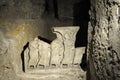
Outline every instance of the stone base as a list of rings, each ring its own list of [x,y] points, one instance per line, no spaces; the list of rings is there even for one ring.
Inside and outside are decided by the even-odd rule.
[[[63,69],[65,68],[60,69],[62,68],[59,68],[55,69],[40,69],[42,70],[38,69],[39,70],[35,69],[37,70],[32,70],[28,71],[25,73],[18,74],[19,77],[25,78],[29,79],[28,78],[30,79],[39,80],[86,80],[86,75],[85,77],[86,72],[83,71],[79,68],[67,68]]]

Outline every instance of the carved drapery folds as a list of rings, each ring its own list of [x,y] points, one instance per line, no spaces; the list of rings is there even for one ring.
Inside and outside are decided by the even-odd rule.
[[[57,38],[50,43],[45,42],[37,38],[36,37],[33,41],[29,42],[29,46],[28,47],[25,51],[24,54],[25,72],[28,73],[36,73],[52,74],[56,74],[71,75],[75,76],[76,73],[76,77],[79,78],[78,80],[80,80],[80,78],[80,76],[82,80],[85,80],[85,72],[81,69],[80,65],[82,57],[85,51],[85,47],[83,47],[75,48],[75,40],[77,32],[79,29],[79,27],[75,26],[71,26],[69,27],[53,27],[52,29],[53,33],[55,33]]]

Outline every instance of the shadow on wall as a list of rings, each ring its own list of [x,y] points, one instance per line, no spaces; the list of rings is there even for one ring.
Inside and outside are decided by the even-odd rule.
[[[24,52],[28,46],[29,44],[29,42],[27,42],[25,46],[24,45],[23,50],[21,54],[22,66],[23,72],[25,72],[25,64],[24,61],[25,63],[24,58]]]
[[[79,2],[74,4],[73,11],[73,17],[74,17],[73,21],[73,25],[76,26],[80,26],[80,30],[78,32],[76,36],[76,41],[75,46],[78,47],[87,46],[87,40],[88,32],[87,34],[88,30],[88,26],[89,18],[89,13],[88,13],[90,6],[89,0],[84,0]]]
[[[48,14],[52,13],[50,12],[53,11],[54,17],[57,19],[59,19],[58,10],[58,0],[45,0],[45,11],[44,12]],[[52,2],[51,4],[49,3]]]

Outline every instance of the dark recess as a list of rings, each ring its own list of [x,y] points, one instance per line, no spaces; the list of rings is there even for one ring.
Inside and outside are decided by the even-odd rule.
[[[76,26],[80,26],[80,30],[78,32],[76,36],[76,41],[75,46],[78,47],[87,46],[87,40],[88,32],[87,34],[88,30],[88,26],[89,18],[89,12],[88,14],[90,7],[90,5],[89,0],[85,0],[81,1],[77,3],[74,4],[73,11],[73,18],[74,16],[73,25]]]
[[[57,19],[59,19],[58,8],[58,1],[57,0],[45,0],[45,11],[44,12],[48,14],[51,14],[49,13],[53,10],[54,17]],[[50,5],[50,1],[52,2]],[[54,7],[49,6],[52,5]]]
[[[73,21],[73,25],[75,26],[79,26],[80,28],[80,29],[77,34],[76,37],[75,47],[86,47],[85,53],[84,54],[82,58],[82,63],[80,65],[82,69],[86,71],[87,69],[87,60],[86,62],[87,58],[87,41],[88,37],[87,39],[88,35],[88,23],[90,19],[89,18],[89,14],[90,4],[89,0],[83,0],[79,2],[74,4],[73,11],[73,17],[74,17]]]

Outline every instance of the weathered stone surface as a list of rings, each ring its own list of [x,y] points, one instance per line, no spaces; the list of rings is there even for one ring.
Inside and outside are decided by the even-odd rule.
[[[39,38],[35,38],[34,41],[31,41],[28,48],[26,49],[24,53],[25,61],[25,72],[27,72],[27,69],[38,69],[36,68],[41,69],[48,67],[49,66],[50,56],[50,44],[47,43],[43,41],[38,39]]]
[[[49,44],[43,41],[36,38],[32,41],[29,44],[27,49],[25,50],[24,55],[24,61],[25,73],[26,77],[31,75],[31,77],[36,78],[42,79],[42,76],[44,80],[49,80],[47,79],[60,80],[64,79],[67,80],[85,80],[86,78],[86,72],[85,72],[81,69],[80,65],[82,58],[83,55],[85,51],[85,47],[77,48],[74,47],[75,41],[75,36],[79,28],[80,27],[73,26],[75,27],[70,26],[72,27],[67,26],[69,27],[53,27],[53,31],[56,35],[58,37],[54,40],[53,40],[51,44]],[[61,63],[64,61],[66,63]],[[22,76],[22,72],[20,75]],[[71,74],[71,78],[70,78],[69,74],[70,76]],[[65,78],[69,77],[68,79]],[[54,76],[54,77],[52,76],[53,74]],[[64,31],[65,30],[67,31]],[[37,77],[38,76],[40,77]],[[64,78],[61,78],[62,77]]]
[[[1,75],[0,80],[8,80],[10,79],[15,80],[19,80],[20,78],[15,75],[18,73],[23,72],[22,67],[22,62],[21,58],[23,49],[27,42],[33,40],[33,39],[41,34],[43,34],[41,31],[42,24],[41,27],[36,26],[41,24],[41,22],[39,23],[35,23],[38,21],[30,20],[26,20],[10,19],[6,20],[8,19],[2,19],[2,20],[0,19],[0,47],[1,48],[0,51],[0,73]],[[25,80],[24,78],[23,80]]]
[[[64,44],[65,49],[64,54],[64,58],[62,62],[63,65],[66,64],[64,65],[69,64],[68,66],[71,66],[73,63],[75,52],[75,44],[76,34],[79,29],[79,27],[74,28],[70,27],[66,28],[63,32],[61,32],[63,36]],[[68,59],[68,57],[69,57],[69,58]]]
[[[51,46],[51,51],[52,55],[53,55],[55,56],[51,56],[51,66],[56,66],[54,67],[59,66],[60,66],[64,56],[64,50],[65,52],[64,43],[63,36],[61,31],[63,31],[58,28],[59,27],[54,27],[53,29],[53,33],[55,33],[57,37],[56,39],[52,41]]]
[[[50,44],[47,43],[41,40],[40,39],[38,43],[39,45],[38,50],[39,50],[38,54],[39,52],[39,58],[38,56],[39,59],[38,66],[43,66],[43,68],[45,68],[49,67],[50,63],[50,56],[51,58],[50,54],[51,56],[50,51]]]
[[[36,68],[38,65],[39,58],[38,60],[39,56],[39,54],[38,50],[39,52],[38,45],[39,47],[38,42],[37,40],[39,39],[35,38],[35,40],[30,42],[29,45],[29,49],[28,47],[29,51],[29,56],[28,54],[29,58],[27,61],[28,61],[28,66],[32,68]],[[37,57],[36,58],[36,56],[37,56]]]
[[[90,20],[89,26],[89,30],[90,30],[88,34],[89,34],[89,54],[90,74],[91,80],[119,80],[120,78],[119,74],[120,72],[118,66],[120,66],[119,59],[120,61],[120,48],[119,50],[120,44],[120,36],[117,34],[120,34],[118,19],[119,13],[119,0],[91,0]]]
[[[0,80],[39,80],[39,78],[37,79],[30,76],[26,78],[28,75],[24,74],[21,77],[21,73],[27,69],[22,68],[24,67],[23,64],[24,59],[23,58],[23,51],[26,49],[27,45],[25,45],[39,35],[40,36],[47,39],[52,40],[55,38],[52,33],[50,29],[51,29],[51,26],[61,26],[72,25],[73,23],[72,19],[64,18],[60,20],[57,19],[50,15],[45,13],[45,5],[46,7],[45,1],[48,1],[46,0],[0,0]],[[48,64],[48,62],[44,62],[42,61],[44,59],[39,60],[40,64]],[[69,18],[69,12],[71,12],[72,11],[66,12],[62,12],[62,15],[67,14]],[[72,6],[74,5],[69,5],[69,7],[68,8],[72,10]],[[27,50],[24,52],[28,53],[29,52],[28,47]],[[42,58],[49,57],[44,55]],[[52,0],[50,4],[53,5]],[[36,61],[38,60],[40,59],[36,59]],[[65,80],[64,78],[61,79]],[[73,0],[69,1],[71,2]],[[66,6],[66,4],[63,5]],[[27,61],[29,59],[28,57]],[[61,8],[60,6],[59,9]],[[54,15],[54,10],[53,13]],[[32,63],[31,60],[30,62]],[[63,1],[62,3],[64,3]],[[73,4],[72,2],[71,4]],[[45,45],[47,45],[46,43]],[[49,78],[48,80],[50,80]],[[51,80],[53,80],[52,78]],[[62,4],[61,5],[62,7]],[[43,43],[44,45],[44,42]]]
[[[76,48],[75,51],[75,55],[73,64],[75,65],[73,66],[79,66],[81,62],[81,60],[82,58],[85,51],[85,47],[79,47],[81,48]],[[83,54],[81,54],[82,52]]]
[[[58,43],[56,44],[55,45],[53,40],[52,46],[53,48],[54,46],[53,51],[61,52],[58,54],[57,54],[53,52],[52,54],[54,55],[54,54],[58,56],[59,57],[61,57],[59,62],[58,63],[60,64],[61,62],[64,67],[64,65],[68,66],[73,64],[73,61],[75,53],[75,45],[74,47],[75,41],[75,37],[77,32],[79,28],[77,27],[72,28],[74,27],[64,27],[66,28],[62,27],[56,27],[55,26],[54,31],[57,35],[59,37],[56,39],[59,39],[54,41]],[[55,61],[57,61],[59,61],[54,58],[51,58]],[[58,59],[57,56],[56,58]],[[60,47],[57,47],[58,46]],[[67,58],[68,57],[70,58]]]
[[[40,18],[44,11],[45,7],[44,4],[45,6],[45,0],[39,0],[33,1],[35,0],[24,0],[26,1],[22,0],[9,0],[11,1],[7,0],[1,0],[0,5],[0,9],[1,13],[0,11],[0,17],[5,18],[13,18],[28,19],[36,19]]]

